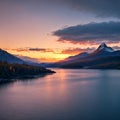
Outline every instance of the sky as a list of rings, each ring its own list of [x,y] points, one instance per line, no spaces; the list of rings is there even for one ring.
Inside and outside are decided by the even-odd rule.
[[[103,42],[105,42],[109,45],[119,50],[120,44],[120,0],[0,0],[0,48],[1,48],[21,58],[30,60],[38,62],[53,62],[64,59],[69,56],[77,54],[85,51],[89,52],[93,51],[97,46]]]

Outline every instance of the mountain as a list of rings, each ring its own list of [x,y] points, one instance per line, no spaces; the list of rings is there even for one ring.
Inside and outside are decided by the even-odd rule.
[[[0,50],[0,61],[2,62],[15,63],[22,64],[26,62],[21,59],[9,53],[8,52],[1,49]]]
[[[109,47],[104,43],[102,43],[95,52],[105,51],[108,52],[114,52],[114,50],[110,47]]]
[[[0,50],[0,84],[8,82],[9,82],[13,81],[10,79],[16,78],[14,79],[19,78],[34,78],[34,76],[38,76],[42,75],[42,76],[47,74],[50,73],[48,74],[52,73],[56,73],[55,72],[40,66],[40,64],[32,62],[25,61],[5,51],[1,49]]]
[[[15,56],[11,54],[4,50],[0,49],[0,61],[2,62],[6,62],[12,64],[13,63],[22,64],[26,64],[36,66],[40,66],[40,64],[35,62],[25,60]]]
[[[79,59],[81,59],[88,56],[89,54],[86,52],[84,52],[77,55],[73,56],[71,56],[69,57],[64,60],[65,61],[73,61]]]
[[[96,69],[94,68],[98,69],[96,68],[103,69],[119,69],[120,67],[120,50],[114,51],[116,50],[114,50],[110,47],[108,46],[104,43],[102,43],[94,52],[90,53],[86,53],[86,52],[78,54],[78,55],[73,56],[69,57],[62,61],[55,63],[54,66],[56,65],[57,67],[68,68],[91,68],[92,70],[92,68]]]

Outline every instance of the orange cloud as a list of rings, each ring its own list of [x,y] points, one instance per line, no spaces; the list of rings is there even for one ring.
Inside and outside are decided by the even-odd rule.
[[[71,49],[66,49],[61,52],[61,54],[69,54],[73,55],[78,54],[82,52],[89,52],[95,49],[93,48],[88,48],[84,49],[80,48],[69,48]]]
[[[54,52],[54,50],[53,49],[45,48],[35,48],[25,47],[27,48],[22,48],[10,49],[6,49],[4,50],[9,50],[19,52],[27,52],[31,51],[38,52]]]
[[[7,49],[8,52],[12,54],[16,55],[24,60],[32,61],[37,62],[54,62],[62,60],[70,56],[78,54],[82,52],[86,52],[85,51],[89,52],[93,50],[95,48],[73,48],[63,49],[65,50],[61,49],[57,49],[45,48],[33,48],[28,47],[24,48],[10,49]]]
[[[34,51],[38,52],[36,51],[47,52],[53,52],[55,51],[51,49],[39,48],[29,48],[29,51]]]

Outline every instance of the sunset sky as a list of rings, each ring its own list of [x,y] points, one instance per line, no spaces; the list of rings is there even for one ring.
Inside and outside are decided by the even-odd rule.
[[[74,55],[86,51],[90,52],[96,48],[100,44],[105,41],[109,45],[119,50],[120,44],[120,0],[0,0],[0,48],[1,48],[24,59],[28,59],[39,62],[53,62],[64,59],[69,56]]]

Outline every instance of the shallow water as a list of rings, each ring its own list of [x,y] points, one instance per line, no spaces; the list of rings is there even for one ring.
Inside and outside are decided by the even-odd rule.
[[[120,71],[118,70],[86,70],[74,69],[76,70],[70,69],[53,69],[58,73],[34,79],[30,79],[7,84],[5,85],[1,85],[0,88],[0,120],[119,120],[120,118]]]

